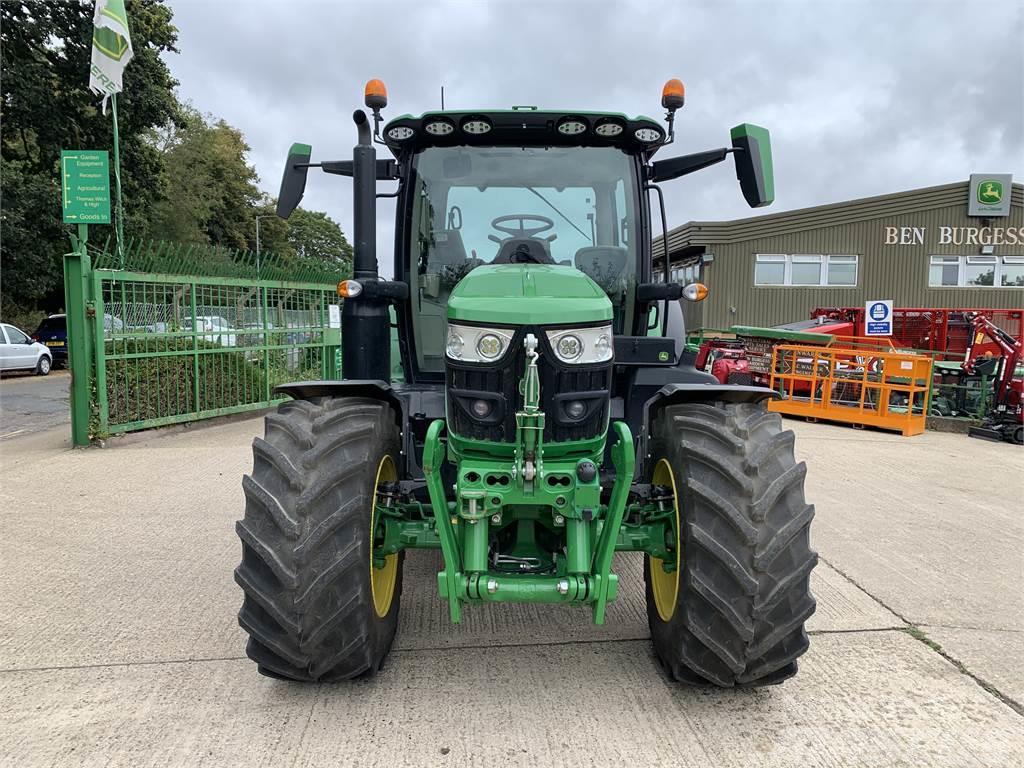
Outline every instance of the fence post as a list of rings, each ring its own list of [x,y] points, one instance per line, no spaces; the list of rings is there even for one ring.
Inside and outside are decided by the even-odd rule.
[[[270,324],[269,317],[269,310],[267,298],[267,285],[258,281],[256,284],[260,286],[260,303],[262,316],[263,330],[263,368],[264,372],[263,381],[263,386],[264,390],[263,395],[264,403],[270,400],[271,387],[270,380],[270,344],[272,335],[269,329]]]
[[[106,335],[106,311],[102,288],[102,277],[99,271],[93,270],[90,276],[89,283],[95,320],[93,335],[94,341],[93,349],[95,372],[95,385],[94,402],[99,421],[99,432],[105,435],[108,429],[109,419],[109,406],[106,379],[106,356],[105,351]],[[114,330],[114,319],[111,318],[111,335]],[[122,316],[124,312],[122,303]]]
[[[197,413],[201,410],[200,406],[199,391],[199,362],[198,339],[196,296],[197,284],[193,279],[190,284],[191,304],[191,323],[193,350],[193,405],[192,412]]]
[[[64,255],[64,279],[68,353],[68,362],[71,372],[70,400],[72,439],[74,446],[88,446],[90,441],[89,426],[91,411],[90,391],[92,364],[92,351],[89,340],[86,306],[90,273],[90,258],[87,251],[88,225],[79,224],[77,238],[72,237],[74,250]]]

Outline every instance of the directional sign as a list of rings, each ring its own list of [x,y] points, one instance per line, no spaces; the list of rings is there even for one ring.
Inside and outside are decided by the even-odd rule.
[[[65,223],[86,224],[107,224],[111,223],[110,202],[109,160],[108,151],[66,150],[61,152],[62,218]]]
[[[870,301],[865,304],[864,335],[869,336],[877,335],[886,336],[891,336],[893,332],[893,300],[883,300],[881,301]]]

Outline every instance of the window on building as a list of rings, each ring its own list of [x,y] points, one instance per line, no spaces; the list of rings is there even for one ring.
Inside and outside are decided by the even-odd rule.
[[[857,286],[858,257],[854,255],[829,255],[827,261],[827,284],[831,286]]]
[[[670,281],[674,283],[684,284],[685,285],[697,281],[700,273],[700,265],[696,263],[686,265],[677,265],[670,268]],[[663,282],[664,277],[661,269],[655,268],[654,279],[657,282]]]
[[[755,285],[769,286],[774,285],[786,285],[785,280],[787,256],[783,254],[757,254],[755,261]]]
[[[822,273],[822,255],[807,255],[797,254],[791,256],[791,278],[788,284],[795,285],[820,285]]]
[[[830,286],[851,287],[857,285],[859,256],[854,255],[790,254],[755,254],[755,286]]]
[[[976,255],[968,256],[946,255],[930,256],[928,283],[930,287],[1024,287],[1024,256],[1008,256]]]
[[[1001,263],[1000,286],[1009,287],[1024,287],[1024,256],[1002,256]]]
[[[931,256],[929,276],[929,285],[933,287],[951,286],[955,286],[959,285],[959,273],[961,260],[959,256]]]
[[[966,260],[965,273],[965,285],[972,286],[990,287],[995,285],[995,273],[997,260],[995,256],[968,256]]]

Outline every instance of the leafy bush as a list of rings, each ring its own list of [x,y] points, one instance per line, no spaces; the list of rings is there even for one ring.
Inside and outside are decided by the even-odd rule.
[[[15,304],[4,303],[3,310],[0,314],[0,321],[13,325],[30,335],[34,332],[39,325],[41,321],[47,317],[48,313],[42,310],[25,308]]]
[[[117,355],[114,359],[108,357],[106,367],[106,387],[109,413],[108,423],[112,425],[261,402],[266,399],[266,375],[256,362],[248,359],[246,352],[200,340],[197,346],[200,354],[193,355],[193,343],[190,337],[157,337],[107,341],[107,355]],[[150,356],[124,359],[124,356],[142,353]],[[198,403],[195,398],[198,373]]]

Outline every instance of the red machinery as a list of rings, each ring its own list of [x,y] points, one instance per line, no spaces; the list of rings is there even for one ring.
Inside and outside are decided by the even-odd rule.
[[[972,332],[965,354],[964,371],[970,375],[990,371],[994,376],[994,394],[992,407],[981,426],[969,427],[969,434],[974,437],[998,441],[1004,440],[1020,444],[1024,443],[1024,379],[1015,376],[1016,368],[1020,360],[1024,343],[996,325],[988,317],[978,314],[971,318]],[[991,350],[992,345],[998,349],[1000,355],[995,355]]]
[[[961,358],[974,338],[973,318],[980,316],[988,319],[997,327],[1020,343],[1024,343],[1024,312],[1015,309],[894,308],[892,342],[896,347],[937,352],[943,357]],[[810,326],[805,320],[800,330],[843,336],[854,336],[862,333],[865,307],[833,307],[812,309]],[[983,340],[980,355],[990,350],[994,355],[1000,353],[999,345],[990,340]]]
[[[720,339],[706,339],[700,344],[694,366],[699,370],[703,370],[711,373],[723,384],[748,385],[752,383],[750,365],[745,353],[744,344],[740,341]]]

